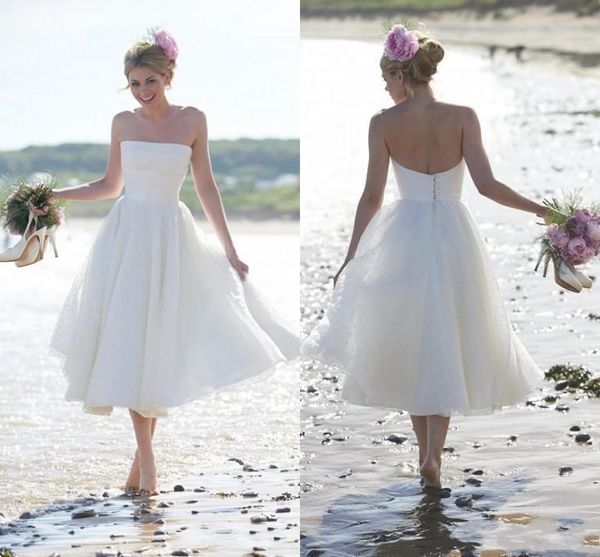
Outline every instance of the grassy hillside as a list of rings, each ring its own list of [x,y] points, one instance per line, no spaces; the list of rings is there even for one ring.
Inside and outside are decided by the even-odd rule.
[[[259,219],[274,218],[295,219],[299,217],[299,179],[278,186],[276,179],[283,175],[299,177],[299,140],[244,139],[234,140],[219,140],[210,142],[211,160],[214,173],[220,188],[226,210],[229,216]],[[47,172],[55,176],[61,186],[69,185],[73,182],[83,183],[101,178],[105,171],[108,148],[107,144],[82,144],[75,143],[53,146],[30,146],[21,150],[0,152],[0,178],[8,181],[37,172]],[[93,202],[69,202],[66,216],[103,216],[113,204],[114,200]],[[189,172],[182,186],[180,197],[197,216],[204,216]],[[265,186],[265,182],[274,184]]]

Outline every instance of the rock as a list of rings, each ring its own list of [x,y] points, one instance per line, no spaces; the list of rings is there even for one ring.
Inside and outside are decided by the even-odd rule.
[[[243,466],[243,471],[248,472],[257,472],[258,470],[251,465],[246,464],[246,465]]]
[[[253,498],[258,497],[258,493],[250,491],[242,493],[242,497],[247,498]]]
[[[465,496],[460,496],[456,498],[455,503],[458,506],[463,508],[471,505],[473,499],[471,495],[467,495]]]
[[[568,405],[564,404],[560,404],[555,407],[556,412],[557,411],[562,412],[568,412],[570,409]]]
[[[207,491],[206,488],[202,487],[198,488],[194,488],[194,490],[192,491],[196,492],[203,493]]]
[[[517,441],[518,437],[517,435],[510,435],[508,439],[510,442],[514,442],[513,443]]]
[[[287,513],[291,512],[291,509],[288,507],[281,507],[283,508],[278,508],[274,511],[277,513]]]
[[[166,532],[164,530],[158,529],[159,530],[155,530],[153,533],[154,536],[162,536],[166,535]]]
[[[573,431],[581,431],[581,430],[580,426],[576,425],[570,426],[569,431],[575,432]]]
[[[476,478],[475,478],[470,477],[465,480],[466,482],[467,483],[478,487],[482,485],[482,481]]]
[[[352,469],[347,469],[346,472],[345,472],[337,477],[343,479],[349,477],[351,474],[352,476]]]
[[[387,440],[394,443],[398,444],[402,444],[406,442],[409,438],[407,436],[401,435],[391,434],[385,439]]]
[[[580,433],[575,436],[575,441],[578,443],[584,443],[591,444],[591,437],[589,434],[585,433]]]
[[[158,518],[158,519],[153,522],[153,523],[158,525],[162,525],[166,524],[166,521],[162,518]]]
[[[483,475],[483,470],[479,469],[475,470],[471,472],[473,475]]]
[[[29,511],[25,511],[18,517],[21,519],[30,519],[34,518],[34,514],[33,513]]]
[[[266,515],[262,514],[264,515],[255,516],[251,517],[250,520],[252,524],[256,524],[268,522],[273,522],[277,520],[274,516],[268,515]]]
[[[573,468],[568,466],[564,466],[559,468],[559,474],[560,476],[564,476],[573,472]]]
[[[93,509],[84,509],[82,510],[76,511],[71,514],[71,519],[76,519],[87,518],[96,516],[96,511]]]
[[[453,454],[455,452],[455,448],[450,446],[446,447],[443,447],[443,452],[448,452],[446,453]]]
[[[238,464],[243,466],[244,464],[244,463],[241,459],[233,457],[231,458],[229,458],[228,461],[230,461],[238,463]]]
[[[173,491],[176,492],[181,492],[185,491],[185,488],[180,484],[178,484],[174,486]]]

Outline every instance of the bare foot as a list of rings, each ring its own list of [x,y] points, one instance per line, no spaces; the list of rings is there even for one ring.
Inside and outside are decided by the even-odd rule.
[[[140,469],[138,450],[136,450],[134,458],[131,467],[130,472],[124,487],[124,491],[127,493],[135,492],[139,489]]]
[[[156,468],[153,462],[152,464],[145,465],[140,467],[140,471],[139,494],[142,496],[158,495],[157,485]]]
[[[423,464],[421,465],[420,470],[421,475],[424,481],[423,483],[424,487],[433,487],[441,489],[440,472],[440,468],[439,464],[432,460],[425,460]]]

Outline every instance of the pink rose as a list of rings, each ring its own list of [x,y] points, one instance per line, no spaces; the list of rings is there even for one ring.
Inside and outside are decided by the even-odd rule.
[[[567,232],[561,227],[555,224],[548,226],[547,235],[552,245],[560,249],[565,248],[569,242],[569,236]]]
[[[392,60],[405,61],[414,57],[419,47],[417,35],[407,30],[403,25],[397,24],[388,32],[385,41],[384,52],[387,57]]]
[[[587,251],[587,246],[584,239],[580,237],[575,237],[570,240],[567,246],[567,250],[566,250],[570,257],[571,263],[580,262]]]
[[[159,30],[154,33],[154,42],[162,48],[166,55],[170,60],[176,60],[178,53],[178,47],[176,42],[174,38],[170,33],[165,30]]]
[[[586,232],[588,237],[593,244],[597,244],[600,243],[600,223],[594,220],[591,221],[586,224]]]

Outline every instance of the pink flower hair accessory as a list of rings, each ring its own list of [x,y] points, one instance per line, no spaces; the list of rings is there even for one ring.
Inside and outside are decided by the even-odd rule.
[[[179,51],[177,44],[174,38],[170,33],[165,30],[161,29],[157,29],[152,31],[152,35],[154,44],[160,46],[165,53],[167,57],[171,60],[176,61]]]
[[[391,60],[404,61],[412,59],[417,52],[419,47],[417,34],[407,30],[402,24],[396,24],[388,33],[385,40],[384,51],[386,56]]]

